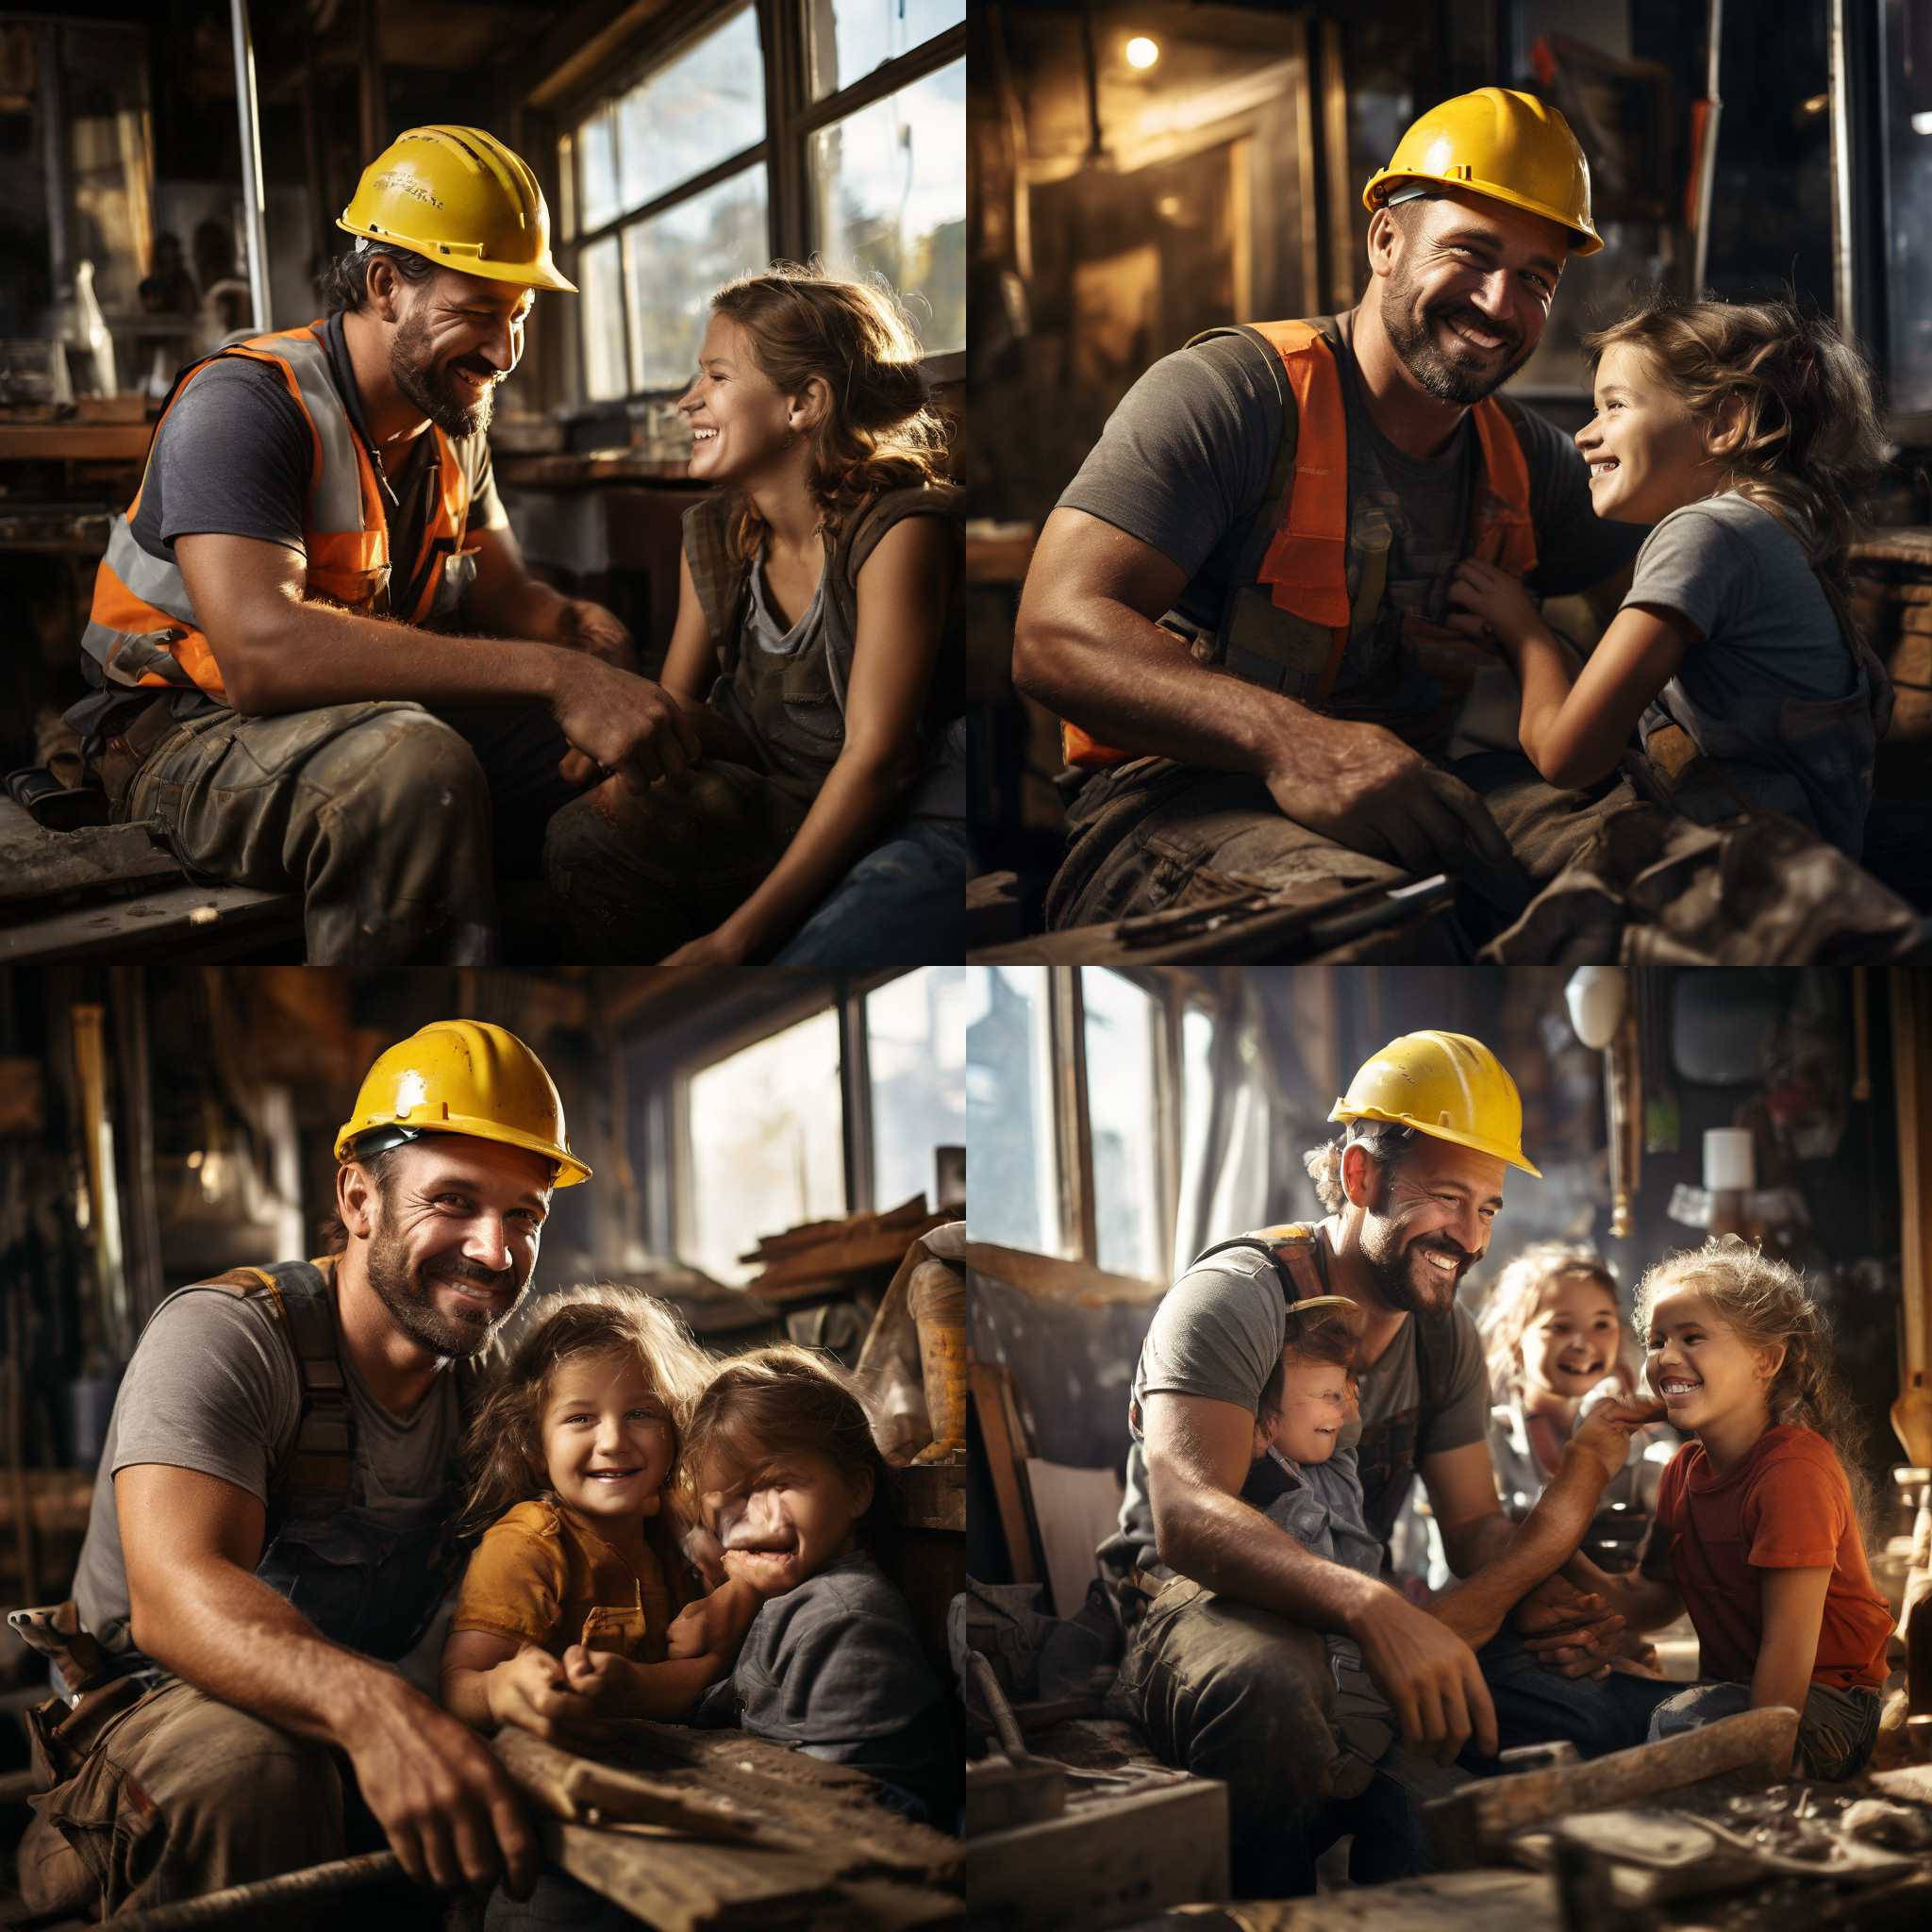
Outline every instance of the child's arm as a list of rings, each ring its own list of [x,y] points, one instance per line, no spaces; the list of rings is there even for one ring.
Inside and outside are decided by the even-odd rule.
[[[1519,736],[1524,752],[1548,782],[1568,789],[1594,784],[1614,771],[1645,709],[1678,669],[1686,650],[1703,636],[1682,614],[1664,607],[1627,607],[1620,611],[1580,669],[1573,653],[1548,629],[1516,579],[1488,564],[1467,560],[1459,566],[1449,597],[1468,616],[1452,617],[1451,626],[1479,636],[1487,625],[1523,689]]]
[[[1602,1597],[1633,1632],[1659,1627],[1675,1620],[1683,1608],[1681,1595],[1669,1569],[1667,1541],[1657,1521],[1653,1518],[1635,1573],[1611,1575],[1579,1552],[1563,1567],[1562,1574],[1580,1589]]]
[[[1823,1616],[1832,1572],[1830,1568],[1768,1568],[1761,1570],[1761,1643],[1751,1684],[1752,1707],[1787,1707],[1802,1712],[1812,1679]]]
[[[609,1653],[591,1652],[575,1643],[565,1651],[562,1663],[569,1688],[602,1718],[630,1718],[675,1721],[688,1715],[709,1686],[729,1674],[734,1657],[713,1651],[698,1657],[656,1663],[638,1663]]]
[[[599,1713],[568,1684],[558,1660],[532,1643],[487,1630],[454,1630],[446,1641],[440,1667],[440,1693],[445,1708],[472,1727],[488,1732],[508,1723],[549,1739],[573,1726],[594,1723]]]
[[[733,1661],[765,1598],[741,1578],[728,1575],[715,1590],[687,1606],[670,1624],[667,1631],[668,1655],[674,1660],[699,1657],[715,1652]]]

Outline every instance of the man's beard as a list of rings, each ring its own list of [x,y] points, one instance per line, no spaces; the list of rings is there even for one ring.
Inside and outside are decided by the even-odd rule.
[[[369,1282],[399,1328],[422,1348],[441,1357],[470,1357],[481,1351],[520,1300],[525,1283],[515,1280],[514,1271],[487,1271],[454,1256],[438,1261],[441,1274],[471,1280],[478,1285],[509,1291],[509,1298],[494,1316],[481,1307],[447,1315],[434,1304],[434,1286],[420,1278],[411,1265],[403,1239],[381,1222],[370,1238],[365,1265]]]
[[[1418,302],[1415,277],[1400,264],[1391,275],[1380,305],[1384,329],[1411,378],[1428,394],[1440,400],[1466,407],[1478,402],[1501,386],[1527,358],[1529,350],[1519,341],[1514,355],[1507,354],[1491,375],[1468,369],[1445,355],[1432,332],[1432,323],[1465,316],[1487,333],[1506,333],[1467,303],[1449,301],[1424,307]]]
[[[1420,1322],[1447,1323],[1453,1316],[1456,1287],[1471,1257],[1454,1242],[1425,1237],[1405,1244],[1392,1231],[1386,1241],[1364,1226],[1360,1249],[1381,1300],[1391,1310],[1414,1315]],[[1415,1285],[1412,1257],[1419,1252],[1433,1251],[1450,1255],[1459,1262],[1457,1273],[1441,1276],[1446,1295],[1441,1301],[1424,1295]]]
[[[456,364],[437,368],[428,342],[428,326],[419,312],[412,309],[399,325],[391,344],[391,374],[398,391],[447,436],[459,439],[487,431],[493,413],[494,384],[485,388],[474,404],[465,401],[457,388]]]

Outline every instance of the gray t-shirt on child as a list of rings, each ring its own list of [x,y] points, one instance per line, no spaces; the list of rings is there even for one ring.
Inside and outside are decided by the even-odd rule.
[[[1166,1391],[1229,1402],[1254,1414],[1286,1343],[1287,1307],[1275,1264],[1262,1249],[1229,1249],[1185,1275],[1161,1297],[1141,1350],[1131,1383],[1130,1444],[1119,1528],[1102,1548],[1103,1570],[1109,1574],[1135,1568],[1158,1575],[1170,1574],[1158,1562],[1140,1420],[1146,1396]],[[1472,1316],[1458,1305],[1453,1312],[1454,1339],[1445,1397],[1435,1410],[1418,1417],[1418,1459],[1485,1439],[1490,1403],[1480,1341]],[[1419,1404],[1415,1319],[1409,1319],[1358,1381],[1360,1422],[1365,1427]],[[1344,1429],[1339,1441],[1352,1468],[1359,1429]]]
[[[294,1440],[300,1412],[300,1381],[293,1349],[265,1302],[219,1289],[192,1287],[168,1298],[149,1320],[121,1384],[106,1437],[73,1592],[84,1625],[112,1653],[130,1653],[129,1599],[112,1479],[119,1470],[137,1464],[161,1464],[217,1476],[268,1504],[271,1474]],[[411,1510],[441,1492],[455,1468],[461,1425],[456,1382],[444,1374],[410,1417],[398,1417],[379,1405],[352,1363],[343,1358],[356,1432],[352,1500],[377,1515]]]
[[[1625,606],[1660,607],[1679,613],[1704,635],[1686,651],[1677,676],[1698,708],[1723,718],[1740,697],[1845,698],[1857,684],[1857,671],[1828,600],[1797,539],[1772,511],[1728,491],[1674,510],[1653,526],[1639,553]]]

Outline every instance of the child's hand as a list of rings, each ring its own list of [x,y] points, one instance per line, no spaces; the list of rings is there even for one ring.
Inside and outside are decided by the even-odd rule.
[[[591,1705],[573,1688],[560,1662],[536,1645],[525,1645],[513,1658],[491,1669],[485,1678],[490,1716],[498,1724],[514,1724],[546,1740],[554,1740],[594,1724],[596,1714]]]
[[[792,1586],[786,1557],[774,1553],[749,1550],[726,1550],[722,1558],[725,1578],[746,1588],[761,1600],[782,1594]]]
[[[615,1707],[622,1696],[618,1682],[622,1660],[609,1652],[592,1652],[580,1643],[574,1643],[564,1651],[561,1661],[569,1690],[603,1718],[621,1714]]]
[[[729,1638],[722,1607],[715,1596],[707,1596],[688,1605],[668,1625],[666,1635],[668,1659],[675,1661],[707,1656],[723,1648]]]
[[[1516,643],[1541,625],[1541,616],[1519,580],[1491,564],[1467,558],[1458,565],[1447,591],[1448,604],[1456,608],[1444,616],[1447,626],[1466,636],[1490,639],[1505,643]]]

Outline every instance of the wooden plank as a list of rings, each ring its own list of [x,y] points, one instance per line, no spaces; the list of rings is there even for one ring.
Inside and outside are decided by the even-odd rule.
[[[287,940],[301,941],[302,901],[299,893],[269,891],[244,886],[183,884],[54,911],[0,926],[0,965],[96,957],[188,953],[220,955]]]
[[[550,1814],[568,1821],[595,1824],[645,1824],[737,1843],[765,1836],[783,1849],[805,1849],[791,1837],[725,1798],[713,1798],[569,1751],[508,1725],[491,1740],[497,1756],[522,1790]]]
[[[556,1820],[540,1823],[539,1833],[548,1855],[561,1870],[661,1932],[706,1932],[706,1928],[785,1924],[800,1907],[833,1899],[832,1874],[825,1865],[807,1856],[751,1845],[724,1846],[639,1837]]]
[[[1555,1879],[1547,1874],[1485,1870],[1437,1874],[1283,1901],[1243,1901],[1219,1922],[1243,1932],[1559,1932],[1565,1924]],[[1220,1915],[1207,1915],[1202,1925],[1213,1925]]]
[[[969,1397],[976,1413],[998,1512],[1014,1580],[1024,1585],[1040,1581],[1024,1487],[1024,1441],[1015,1438],[1009,1420],[1011,1404],[1004,1385],[1008,1379],[1006,1370],[992,1365],[969,1362]]]
[[[0,797],[0,901],[35,900],[67,891],[166,876],[181,877],[180,863],[151,837],[144,824],[88,826],[70,832],[56,832],[43,827],[11,797]]]
[[[147,423],[65,423],[35,425],[0,424],[0,462],[31,459],[119,460],[141,461],[147,454],[152,429]]]
[[[1138,1304],[1158,1300],[1166,1291],[1169,1282],[1125,1276],[1105,1271],[1082,1261],[1033,1254],[969,1239],[964,1250],[968,1268],[1039,1298],[1070,1302],[1092,1307],[1116,1303]]]

